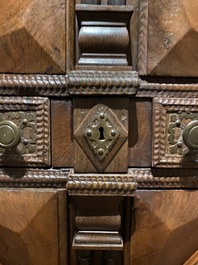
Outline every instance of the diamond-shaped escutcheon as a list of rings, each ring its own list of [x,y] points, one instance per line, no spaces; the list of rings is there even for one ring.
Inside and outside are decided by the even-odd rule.
[[[110,108],[103,104],[99,104],[93,107],[75,132],[74,136],[77,142],[83,150],[96,169],[100,172],[104,171],[118,152],[128,138],[128,132],[123,126]]]

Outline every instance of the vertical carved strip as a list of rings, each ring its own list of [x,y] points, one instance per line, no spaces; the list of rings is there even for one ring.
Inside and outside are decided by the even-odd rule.
[[[148,27],[148,0],[141,0],[139,6],[139,29],[138,48],[138,71],[139,75],[146,75],[147,73],[147,45]]]
[[[90,265],[91,255],[91,251],[87,250],[88,251],[83,250],[85,251],[78,251],[78,259],[79,265]]]

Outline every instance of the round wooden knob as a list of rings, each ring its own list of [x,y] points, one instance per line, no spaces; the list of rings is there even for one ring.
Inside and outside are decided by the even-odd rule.
[[[188,148],[189,148],[193,150],[198,150],[198,120],[196,120],[191,122],[190,122],[186,127],[183,132],[183,138],[184,142]]]
[[[4,148],[6,149],[11,148],[15,146],[19,143],[20,139],[20,133],[19,129],[15,123],[11,121],[7,120],[5,120],[0,122],[0,147]]]

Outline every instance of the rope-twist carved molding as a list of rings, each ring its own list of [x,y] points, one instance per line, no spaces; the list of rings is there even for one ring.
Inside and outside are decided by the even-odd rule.
[[[139,189],[144,188],[148,189],[159,188],[197,188],[198,186],[198,174],[196,169],[153,169],[147,168],[149,169],[144,169],[132,168],[134,169],[129,169],[130,174],[135,177],[136,177],[137,182],[137,186]]]
[[[22,94],[29,95],[45,95],[62,96],[66,96],[67,94],[67,76],[65,75],[47,75],[33,74],[29,75],[29,74],[24,75],[20,74],[0,74],[0,95],[18,95]]]
[[[5,168],[0,170],[0,187],[49,187],[60,188],[58,187],[64,188],[68,180],[68,176],[70,171],[69,169],[53,170],[55,169],[34,169],[18,168],[20,169],[12,168]]]
[[[79,196],[84,195],[96,195],[94,196],[101,195],[114,195],[112,196],[118,195],[123,196],[128,195],[132,195],[134,191],[135,191],[137,186],[136,182],[135,177],[133,177],[129,174],[109,174],[105,175],[101,174],[72,174],[74,173],[70,174],[69,179],[67,185],[68,193],[71,195],[75,195]]]
[[[121,72],[109,71],[71,71],[68,76],[68,84],[69,94],[74,95],[79,95],[88,94],[92,95],[97,94],[109,94],[113,95],[122,94],[131,95],[135,94],[139,85],[139,78],[137,72],[133,71],[125,71]]]

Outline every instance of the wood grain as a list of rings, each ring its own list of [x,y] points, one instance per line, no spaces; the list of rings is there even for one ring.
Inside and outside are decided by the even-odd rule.
[[[131,99],[130,101],[129,116],[129,166],[132,167],[149,167],[151,164],[151,101],[142,99]]]
[[[14,190],[2,189],[0,193],[0,203],[1,207],[0,218],[0,261],[4,265],[13,265],[17,264],[32,265],[61,265],[59,261],[63,260],[63,256],[62,251],[66,256],[66,250],[61,247],[59,251],[59,231],[62,230],[64,237],[65,224],[60,223],[58,215],[59,215],[65,218],[65,211],[59,212],[62,208],[58,206],[62,203],[63,197],[59,196],[59,190],[41,189],[39,191],[35,189],[27,190]]]
[[[133,265],[169,265],[184,264],[194,253],[197,249],[198,241],[198,210],[196,206],[198,202],[198,191],[194,190],[161,190],[155,191],[138,191],[134,199],[132,226],[131,256],[128,258]]]
[[[196,77],[198,74],[198,59],[195,53],[198,43],[198,32],[197,13],[198,5],[197,1],[189,0],[190,1],[182,0],[177,0],[173,1],[169,0],[163,1],[155,0],[153,1],[149,1],[149,27],[148,48],[149,46],[148,55],[148,73],[152,75],[184,76]]]
[[[74,152],[73,148],[72,135],[72,116],[71,101],[56,100],[52,100],[51,102],[52,120],[52,128],[51,126],[52,134],[52,163],[53,167],[73,167],[73,162],[74,164],[73,158]]]
[[[45,0],[41,1],[37,0],[21,0],[17,1],[11,0],[6,1],[2,1],[0,8],[1,17],[0,18],[0,57],[1,63],[0,68],[0,72],[21,73],[65,73],[65,2],[62,0]]]
[[[198,251],[197,251],[188,259],[190,260],[186,260],[188,261],[183,265],[197,265],[198,263]]]

